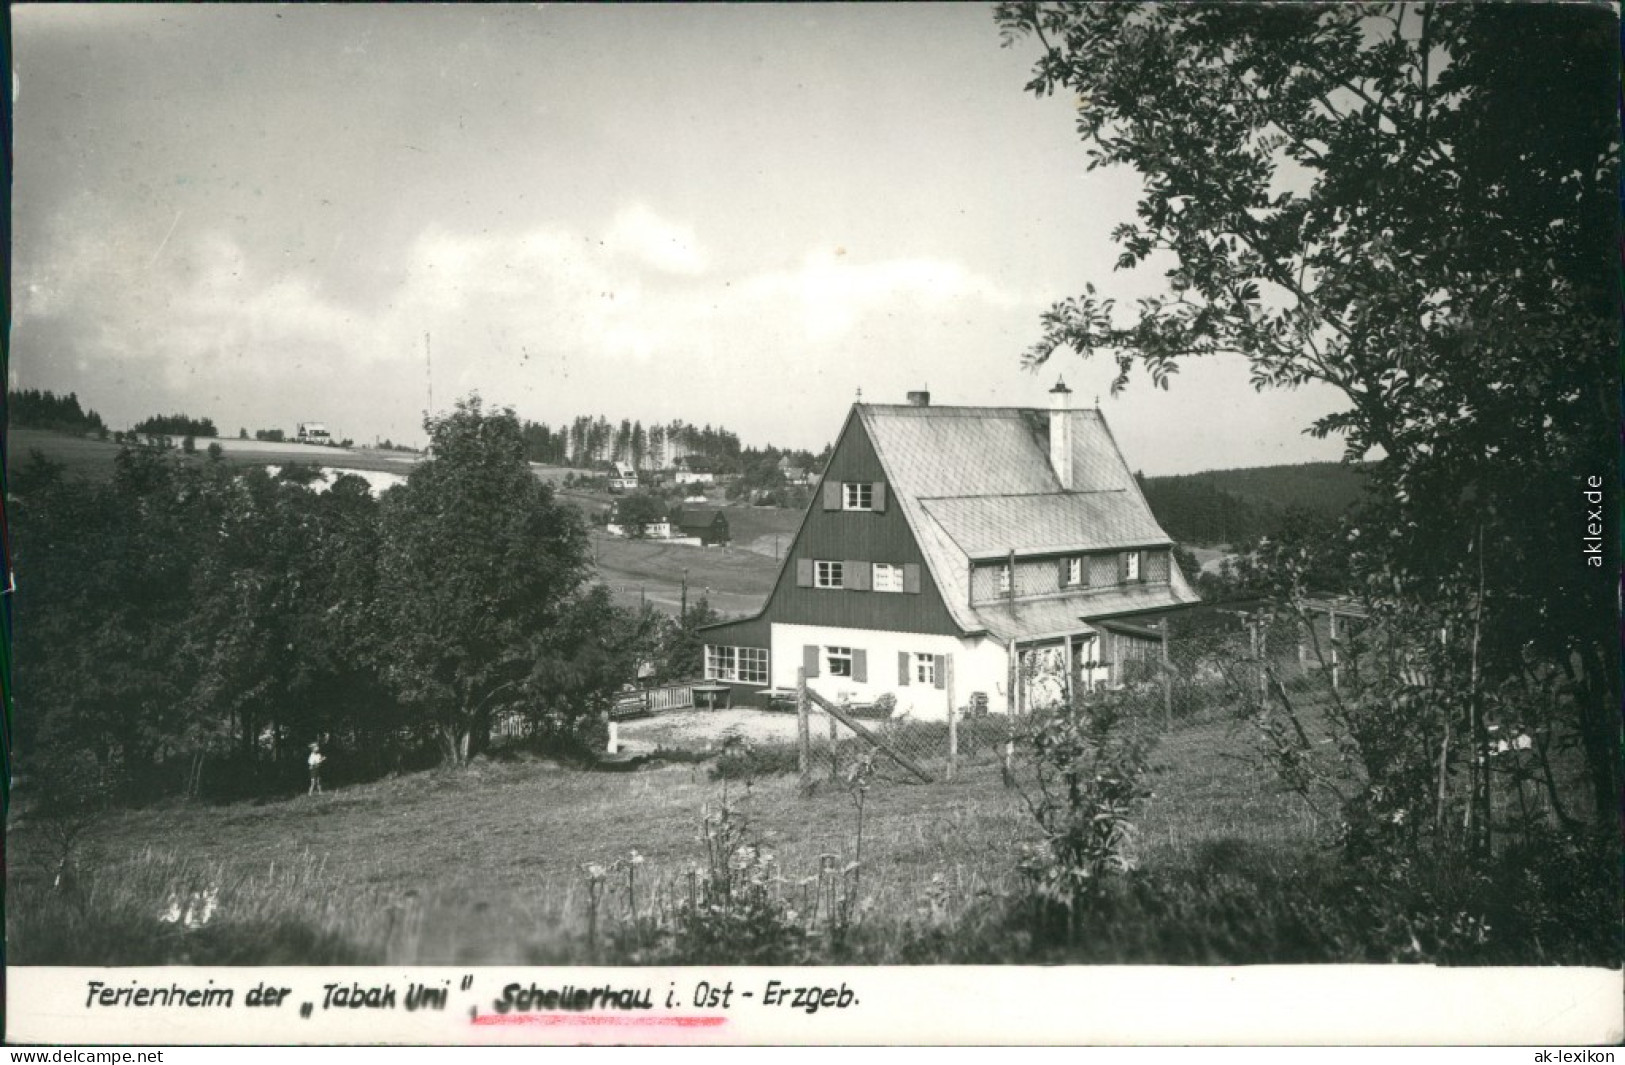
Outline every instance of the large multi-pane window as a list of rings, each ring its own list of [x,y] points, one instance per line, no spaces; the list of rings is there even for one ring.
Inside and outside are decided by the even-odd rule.
[[[1141,580],[1141,570],[1140,553],[1136,551],[1127,553],[1126,558],[1126,580],[1132,582]]]
[[[839,561],[814,561],[814,587],[824,589],[839,589],[844,587],[843,574],[843,563]]]
[[[843,487],[843,509],[850,511],[868,511],[873,509],[873,484],[868,482],[844,482]]]
[[[1070,586],[1080,585],[1086,583],[1085,574],[1085,568],[1086,562],[1084,558],[1076,556],[1066,559],[1066,576],[1065,583]]]
[[[710,680],[732,681],[767,685],[769,676],[768,663],[768,649],[760,648],[706,645],[705,677]]]
[[[844,677],[849,678],[853,676],[853,653],[850,647],[829,646],[825,648],[826,668],[829,675],[833,677]]]
[[[926,685],[936,685],[936,676],[935,655],[927,653],[915,653],[913,657],[914,667],[914,681],[919,684]]]

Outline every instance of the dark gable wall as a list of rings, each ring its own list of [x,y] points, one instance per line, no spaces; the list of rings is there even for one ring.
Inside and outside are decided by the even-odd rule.
[[[884,512],[824,511],[824,483],[888,481],[860,418],[852,416],[837,444],[822,482],[816,487],[811,507],[796,536],[766,609],[769,621],[781,623],[956,635],[961,631],[950,616],[888,482]],[[876,562],[917,565],[921,571],[919,593],[810,589],[797,586],[798,559]]]

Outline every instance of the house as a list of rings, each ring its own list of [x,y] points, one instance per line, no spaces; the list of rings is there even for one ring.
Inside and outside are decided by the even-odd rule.
[[[639,479],[637,471],[632,465],[624,462],[615,462],[609,480],[608,487],[611,492],[634,491],[639,487]]]
[[[1152,672],[1166,649],[1159,613],[1199,601],[1172,559],[1172,541],[1158,525],[1099,411],[1070,409],[1068,388],[1058,383],[1049,410],[932,406],[926,393],[910,394],[908,405],[854,405],[767,602],[757,615],[704,628],[706,678],[733,685],[734,704],[764,704],[768,689],[794,688],[799,670],[826,699],[867,702],[891,691],[901,712],[922,719],[944,719],[950,706],[982,705],[996,712],[1019,712],[1058,702],[1080,688],[1118,684]]]
[[[677,485],[698,484],[715,484],[717,479],[710,465],[702,457],[690,455],[682,458],[675,469],[674,480]]]
[[[669,516],[662,515],[650,521],[643,522],[638,528],[634,529],[621,520],[620,504],[616,503],[610,509],[606,524],[606,532],[613,536],[626,537],[638,537],[650,539],[669,539],[674,535]]]
[[[324,445],[330,444],[332,440],[331,434],[323,423],[313,422],[302,422],[297,424],[296,431],[296,440],[301,443]]]
[[[779,460],[778,467],[787,485],[802,487],[812,484],[812,477],[806,468],[796,464],[786,455]]]
[[[702,546],[727,545],[731,538],[729,525],[726,515],[718,508],[685,506],[673,511],[670,517],[672,535],[678,538],[695,540]]]

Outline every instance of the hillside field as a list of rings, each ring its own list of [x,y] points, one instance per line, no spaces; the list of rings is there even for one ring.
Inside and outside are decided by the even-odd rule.
[[[707,764],[661,764],[633,773],[585,773],[524,755],[482,761],[465,771],[432,771],[330,790],[325,794],[214,806],[174,801],[147,809],[112,812],[96,825],[79,848],[93,914],[120,922],[121,932],[87,933],[67,942],[29,910],[49,903],[41,837],[24,824],[11,834],[9,940],[14,963],[193,963],[542,964],[587,961],[588,865],[610,867],[636,853],[642,905],[684,887],[685,871],[703,858],[699,818],[727,800],[749,819],[750,833],[772,852],[791,894],[828,854],[851,860],[857,848],[855,806],[843,787],[826,783],[804,799],[793,773],[728,784],[709,779]],[[868,791],[863,832],[862,919],[881,943],[903,932],[931,896],[954,917],[1018,889],[1021,846],[1039,835],[1018,794],[1002,786],[996,762],[981,762],[951,783],[876,782]],[[1152,760],[1156,796],[1143,813],[1136,851],[1147,870],[1188,868],[1217,860],[1277,863],[1308,852],[1320,825],[1249,758],[1246,735],[1229,722],[1212,720],[1175,726]],[[205,927],[190,933],[159,921],[170,901],[212,892],[218,908]]]
[[[707,549],[649,541],[629,541],[609,536],[594,528],[591,533],[598,579],[609,586],[619,604],[635,607],[645,600],[664,612],[675,614],[681,601],[685,568],[691,602],[708,595],[713,608],[730,617],[755,612],[765,600],[779,567],[772,556],[775,535],[786,549],[801,516],[798,511],[734,506],[726,510],[735,538],[735,546]],[[333,467],[406,474],[419,459],[413,454],[361,448],[352,449],[220,439],[225,461],[238,466],[283,464],[291,461]],[[13,469],[26,462],[33,451],[67,467],[68,475],[93,480],[110,479],[119,444],[41,430],[10,430],[7,463]],[[614,496],[560,489],[559,496],[588,516],[607,507]],[[558,487],[569,469],[532,465],[537,477]],[[202,453],[212,441],[200,440],[198,461],[208,461]]]

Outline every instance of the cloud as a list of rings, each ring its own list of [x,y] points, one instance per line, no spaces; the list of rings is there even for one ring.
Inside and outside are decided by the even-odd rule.
[[[754,440],[827,433],[825,406],[836,411],[860,384],[883,396],[952,359],[985,358],[1000,322],[1029,319],[1037,306],[952,260],[924,257],[861,260],[832,248],[814,248],[797,267],[720,277],[694,232],[636,204],[613,214],[603,239],[550,223],[512,232],[465,232],[438,223],[421,228],[390,267],[392,282],[363,300],[322,281],[332,273],[248,252],[237,235],[182,219],[150,271],[146,269],[171,220],[147,219],[135,241],[79,236],[55,245],[19,279],[19,363],[38,371],[43,339],[76,352],[78,390],[116,425],[162,409],[198,409],[223,425],[271,426],[318,418],[357,438],[414,438],[427,397],[430,358],[437,405],[474,390],[543,421],[589,412],[719,422]],[[791,396],[808,426],[786,425],[782,405]],[[103,383],[133,379],[141,385],[111,394]],[[25,372],[30,387],[61,386]]]
[[[991,307],[1010,307],[1021,302],[990,280],[976,275],[955,262],[938,259],[912,258],[854,262],[841,249],[822,249],[811,251],[798,270],[765,274],[748,282],[745,290],[765,305],[786,300],[800,307],[801,319],[809,336],[822,340],[833,339],[851,331],[865,314],[903,302],[930,309],[956,301],[973,300]]]
[[[638,204],[621,211],[613,221],[605,241],[606,246],[613,252],[655,271],[677,275],[696,276],[706,272],[708,259],[691,228],[665,220],[645,206]]]

